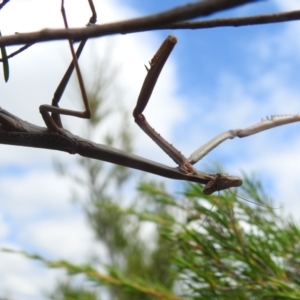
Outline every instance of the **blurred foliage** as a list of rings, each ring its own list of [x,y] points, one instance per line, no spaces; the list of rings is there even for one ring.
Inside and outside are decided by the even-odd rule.
[[[180,224],[180,229],[169,234],[168,238],[177,246],[174,262],[186,287],[188,298],[195,299],[300,299],[299,289],[300,285],[299,269],[300,257],[300,226],[291,219],[281,217],[277,209],[273,209],[273,204],[264,192],[259,181],[245,177],[241,190],[244,198],[254,200],[257,204],[250,204],[229,191],[225,191],[218,197],[204,195],[200,186],[193,184],[188,185],[184,193],[189,202],[186,220]]]
[[[152,182],[141,183],[139,187],[140,199],[151,200],[152,205],[138,208],[134,205],[123,208],[116,204],[98,206],[109,214],[109,211],[137,222],[142,229],[145,224],[155,224],[156,238],[153,239],[154,246],[151,251],[145,248],[138,253],[130,250],[134,248],[137,237],[128,236],[128,246],[124,244],[124,259],[126,263],[122,266],[113,263],[102,272],[91,264],[77,265],[64,261],[47,261],[37,255],[24,254],[32,258],[42,260],[50,267],[63,268],[71,275],[84,274],[87,282],[93,282],[96,287],[104,286],[115,287],[112,299],[182,299],[300,299],[300,226],[290,218],[283,218],[263,190],[259,181],[246,177],[243,187],[238,190],[245,197],[258,203],[253,204],[241,199],[232,192],[226,191],[218,196],[204,195],[201,186],[196,184],[187,184],[180,197],[169,194],[163,186]],[[142,263],[146,257],[151,257],[147,265]],[[64,297],[56,299],[78,299]],[[171,277],[173,281],[166,280]]]
[[[59,282],[56,287],[56,290],[52,293],[48,295],[49,299],[54,300],[59,300],[63,299],[68,300],[95,300],[100,299],[95,291],[89,290],[82,286],[80,286],[72,285],[70,281],[68,280],[64,282]]]

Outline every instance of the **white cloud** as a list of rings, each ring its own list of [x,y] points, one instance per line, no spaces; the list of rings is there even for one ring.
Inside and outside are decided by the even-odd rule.
[[[55,283],[57,278],[64,273],[61,271],[46,269],[42,263],[29,260],[29,259],[18,254],[5,253],[1,252],[0,255],[1,264],[0,265],[0,274],[1,282],[0,286],[1,296],[13,299],[22,299],[26,300],[33,299],[42,299],[42,292],[50,289],[48,288]],[[12,248],[11,244],[6,246]]]
[[[274,1],[276,4],[280,9],[288,11],[289,10],[295,10],[300,8],[300,5],[298,1],[290,0],[276,0]]]
[[[36,172],[33,170],[24,175],[18,176],[12,176],[3,178],[1,182],[1,196],[4,200],[1,205],[2,209],[9,211],[12,216],[16,218],[30,218],[35,217],[42,212],[54,213],[64,212],[69,208],[67,200],[70,196],[70,192],[68,188],[70,185],[66,178],[61,178],[60,181],[58,176],[54,174],[52,170],[46,169],[47,170]]]
[[[21,243],[30,244],[33,248],[43,252],[51,257],[70,260],[75,263],[84,263],[86,258],[88,257],[95,246],[95,242],[92,231],[87,225],[85,219],[81,213],[76,214],[71,212],[69,214],[65,214],[61,216],[51,216],[51,218],[44,218],[41,220],[36,220],[27,224],[23,231],[19,234]]]

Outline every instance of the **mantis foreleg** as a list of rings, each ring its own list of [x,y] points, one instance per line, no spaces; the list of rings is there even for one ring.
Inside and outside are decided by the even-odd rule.
[[[63,78],[60,83],[55,93],[52,101],[52,105],[40,105],[40,111],[45,122],[47,126],[50,130],[54,132],[61,133],[62,123],[61,124],[60,114],[68,115],[83,118],[90,118],[91,114],[87,97],[82,77],[78,63],[78,59],[84,47],[86,40],[82,40],[77,50],[76,55],[73,46],[73,42],[69,39],[69,43],[72,56],[73,59]],[[80,88],[85,109],[86,110],[82,112],[59,108],[57,103],[59,102],[72,73],[74,69],[75,67]],[[89,21],[88,25],[95,23],[97,17],[94,5],[92,0],[88,0],[92,12],[92,16]],[[61,9],[64,22],[66,28],[68,28],[67,20],[64,8],[64,1],[62,0],[61,5]],[[51,112],[52,116],[48,113]]]

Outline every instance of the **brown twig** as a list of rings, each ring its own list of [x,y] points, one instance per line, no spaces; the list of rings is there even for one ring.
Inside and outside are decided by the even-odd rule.
[[[156,29],[199,29],[221,27],[234,27],[255,25],[268,24],[283,22],[290,21],[295,21],[300,20],[300,9],[295,11],[291,11],[282,13],[260,15],[243,17],[233,18],[225,18],[209,20],[201,21],[183,22],[179,22],[172,24],[163,26]]]
[[[37,32],[25,33],[17,35],[18,36],[12,35],[0,38],[0,46],[7,45],[5,46],[14,45],[32,43],[66,39],[78,40],[115,34],[124,34],[143,31],[154,30],[164,25],[203,16],[207,16],[216,12],[238,6],[247,3],[254,2],[254,0],[205,0],[203,1],[189,4],[172,9],[161,13],[123,21],[101,25],[92,26],[87,28],[65,29],[45,29]]]
[[[97,16],[93,2],[90,0],[89,1],[89,3],[91,7],[92,11],[92,15],[87,25],[87,26],[95,24],[97,20]],[[15,56],[24,51],[33,45],[35,44],[33,43],[29,44],[27,44],[20,48],[16,51],[7,56],[6,60],[7,59],[9,59]],[[79,47],[79,48],[81,50],[77,51],[77,58],[79,57],[86,41],[87,40],[83,41],[82,41],[80,46]],[[72,73],[74,67],[73,60],[70,67],[70,72]],[[3,60],[4,59],[0,58],[0,62],[3,62]],[[15,32],[18,34],[20,33]],[[6,1],[8,2],[10,0]],[[4,6],[6,4],[5,2]],[[2,8],[1,6],[0,9]]]
[[[3,0],[1,4],[0,5],[0,11],[7,3],[11,0]]]
[[[20,48],[16,51],[7,56],[7,59],[9,59],[15,56],[24,51],[33,45],[34,45],[33,43],[31,44],[27,44],[24,46]],[[0,58],[0,62],[3,62],[3,60],[4,59]]]
[[[182,22],[178,22],[161,26],[153,26],[153,28],[148,28],[147,30],[182,29],[201,29],[223,27],[233,27],[257,25],[278,23],[283,22],[287,22],[300,20],[300,10],[297,10],[280,13],[259,15],[234,18],[224,18],[202,21]],[[123,22],[118,22],[105,25],[98,25],[92,33],[85,28],[73,30],[72,28],[71,33],[77,40],[79,36],[85,35],[86,38],[107,35],[105,27],[109,25],[114,28],[110,34],[123,33],[123,34],[146,30],[144,29],[129,31],[123,31],[119,30],[118,25],[121,27]],[[61,39],[66,39],[71,36],[69,31],[61,29],[55,30],[48,29],[37,32],[26,34],[27,36],[23,38],[27,41],[29,35],[36,35],[40,34],[41,38],[36,40],[36,42],[40,42]],[[30,44],[26,45],[8,56],[8,59],[18,54],[34,44]],[[8,45],[7,40],[11,41],[10,36],[0,38],[0,45]],[[12,41],[11,45],[18,44],[21,42],[17,39],[16,41]],[[64,31],[65,36],[62,35]],[[52,35],[47,37],[46,35]],[[2,62],[1,58],[0,62]]]

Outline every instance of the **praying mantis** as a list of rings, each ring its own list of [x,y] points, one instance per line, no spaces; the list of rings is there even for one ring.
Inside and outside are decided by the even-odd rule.
[[[169,178],[200,183],[205,185],[203,189],[204,194],[209,194],[233,187],[238,187],[242,185],[242,178],[222,173],[213,174],[196,170],[193,165],[227,139],[232,139],[236,137],[246,137],[277,126],[300,121],[300,115],[274,116],[244,129],[229,130],[218,135],[194,152],[187,158],[153,129],[148,123],[143,113],[147,105],[160,74],[169,56],[177,43],[176,37],[170,35],[164,41],[150,61],[150,68],[146,67],[147,73],[135,106],[133,113],[134,120],[137,124],[165,153],[169,155],[178,166],[173,168],[106,145],[98,144],[74,135],[70,132],[63,128],[60,115],[66,115],[84,118],[90,118],[91,112],[78,62],[79,57],[87,40],[82,40],[75,54],[73,42],[69,40],[72,57],[72,61],[56,91],[51,105],[40,105],[40,111],[47,128],[40,127],[25,121],[0,108],[0,142],[6,144],[44,148],[68,152],[72,154],[76,153],[82,156],[105,161]],[[60,108],[58,104],[72,73],[75,68],[83,100],[85,111],[81,112]],[[92,26],[96,23],[97,15],[92,0],[88,0],[92,13],[88,26]],[[65,27],[68,28],[67,20],[64,8],[64,1],[62,0],[61,7]]]

